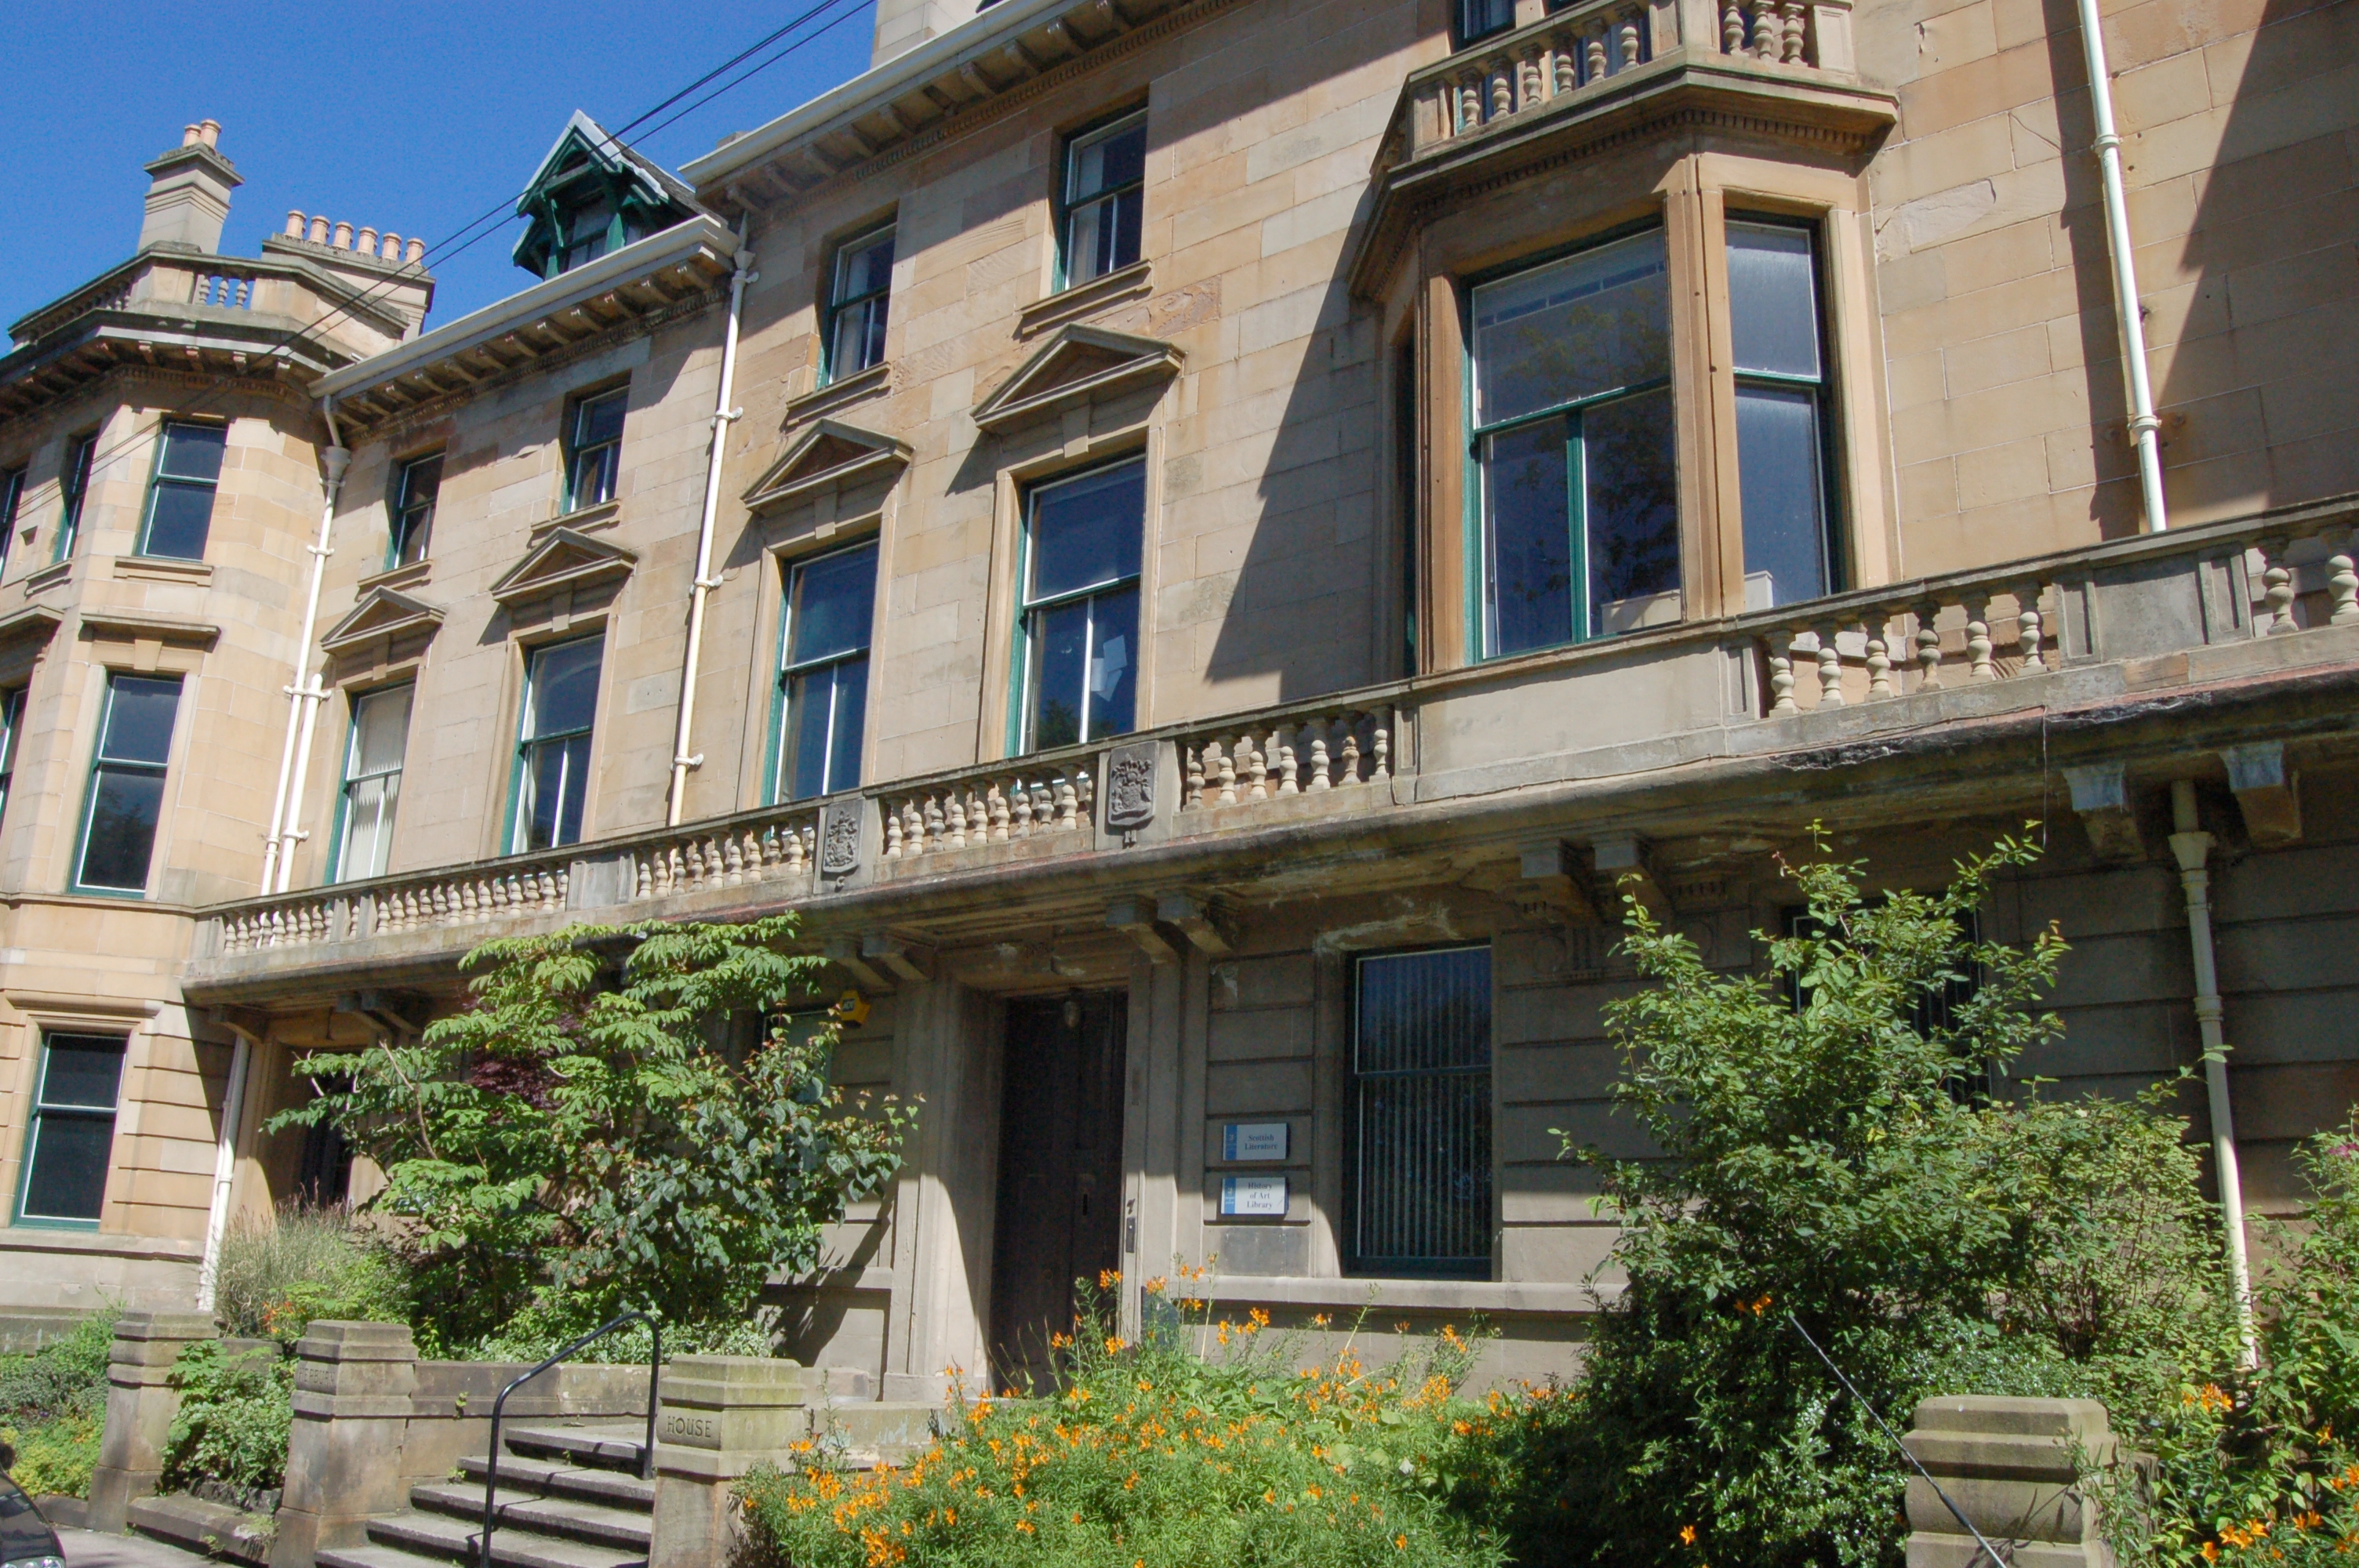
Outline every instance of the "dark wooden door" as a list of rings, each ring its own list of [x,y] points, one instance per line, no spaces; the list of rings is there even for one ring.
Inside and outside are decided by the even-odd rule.
[[[1048,1390],[1054,1382],[1050,1335],[1071,1332],[1075,1306],[1074,1281],[1120,1266],[1122,1111],[1127,999],[1117,991],[1063,998],[1010,1002],[1006,1022],[992,1301],[991,1355],[1001,1388]]]

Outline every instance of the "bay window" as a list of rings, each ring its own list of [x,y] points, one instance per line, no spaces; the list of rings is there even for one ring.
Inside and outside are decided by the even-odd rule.
[[[75,880],[76,890],[136,894],[146,892],[163,801],[168,764],[181,690],[180,677],[111,673],[88,789]]]
[[[1813,233],[1798,224],[1732,220],[1726,225],[1730,315],[1735,377],[1738,462],[1747,609],[1765,609],[1820,597],[1843,589],[1827,496],[1827,392]]]
[[[1478,500],[1482,656],[1496,657],[1616,633],[1678,616],[1680,558],[1669,328],[1669,296],[1663,232],[1653,228],[1474,287],[1472,308],[1473,454]]]

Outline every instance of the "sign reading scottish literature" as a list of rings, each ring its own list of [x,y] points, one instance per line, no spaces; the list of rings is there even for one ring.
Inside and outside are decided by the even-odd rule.
[[[1234,1162],[1283,1162],[1288,1158],[1289,1124],[1285,1121],[1223,1124],[1222,1159]]]
[[[1223,1217],[1283,1217],[1288,1210],[1288,1182],[1286,1176],[1247,1176],[1223,1177],[1220,1212]]]

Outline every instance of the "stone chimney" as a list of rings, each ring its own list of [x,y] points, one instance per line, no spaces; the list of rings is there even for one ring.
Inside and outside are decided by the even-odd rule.
[[[995,0],[876,0],[872,69],[947,31],[989,7]]]
[[[216,254],[234,189],[242,182],[230,161],[217,150],[221,124],[210,119],[186,127],[181,145],[145,166],[151,178],[139,239],[139,248]]]

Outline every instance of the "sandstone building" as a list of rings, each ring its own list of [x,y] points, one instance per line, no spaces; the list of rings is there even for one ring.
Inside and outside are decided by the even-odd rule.
[[[2349,995],[2359,589],[2353,7],[2111,5],[2108,92],[2092,95],[2081,16],[2058,0],[883,0],[868,72],[670,172],[577,116],[519,202],[529,287],[473,315],[287,371],[286,503],[235,585],[217,501],[218,583],[170,585],[218,634],[112,633],[82,583],[0,576],[22,657],[45,770],[0,820],[13,921],[152,921],[134,935],[11,939],[142,955],[18,989],[8,1158],[51,1123],[41,1065],[101,1035],[187,1064],[123,1090],[98,1229],[68,1236],[14,1208],[7,1246],[196,1246],[217,1135],[237,1154],[226,1205],[265,1205],[301,1184],[307,1152],[257,1136],[305,1047],[414,1029],[460,995],[455,958],[491,934],[789,907],[874,1010],[838,1054],[839,1078],[924,1098],[921,1126],[891,1197],[851,1217],[820,1274],[780,1283],[795,1354],[925,1398],[951,1368],[1035,1368],[1074,1274],[1120,1266],[1126,1281],[1215,1260],[1217,1301],[1292,1320],[1379,1301],[1383,1321],[1493,1321],[1505,1371],[1560,1366],[1612,1235],[1550,1129],[1629,1152],[1598,1009],[1630,985],[1607,922],[1620,877],[1731,970],[1795,902],[1775,868],[1819,820],[1896,886],[2030,820],[2049,854],[1983,913],[1995,938],[2063,925],[2065,1044],[2025,1070],[2114,1093],[2176,1071],[2224,1029],[2230,1064],[2188,1107],[2256,1207],[2288,1197],[2287,1147],[2359,1099]],[[103,720],[92,694],[117,642],[125,668],[218,682],[245,734],[190,738],[164,765],[172,844],[139,903],[77,895],[65,859]],[[89,421],[19,361],[99,308],[71,300],[18,326],[0,464],[32,455],[27,514],[50,525],[60,442]],[[322,677],[277,824],[255,758],[278,755],[299,657]],[[297,645],[307,511],[331,493],[332,546],[312,642]],[[2092,154],[2103,112],[2119,124],[2119,200]],[[183,816],[208,766],[225,773],[212,816]],[[330,419],[348,468],[310,467]]]

